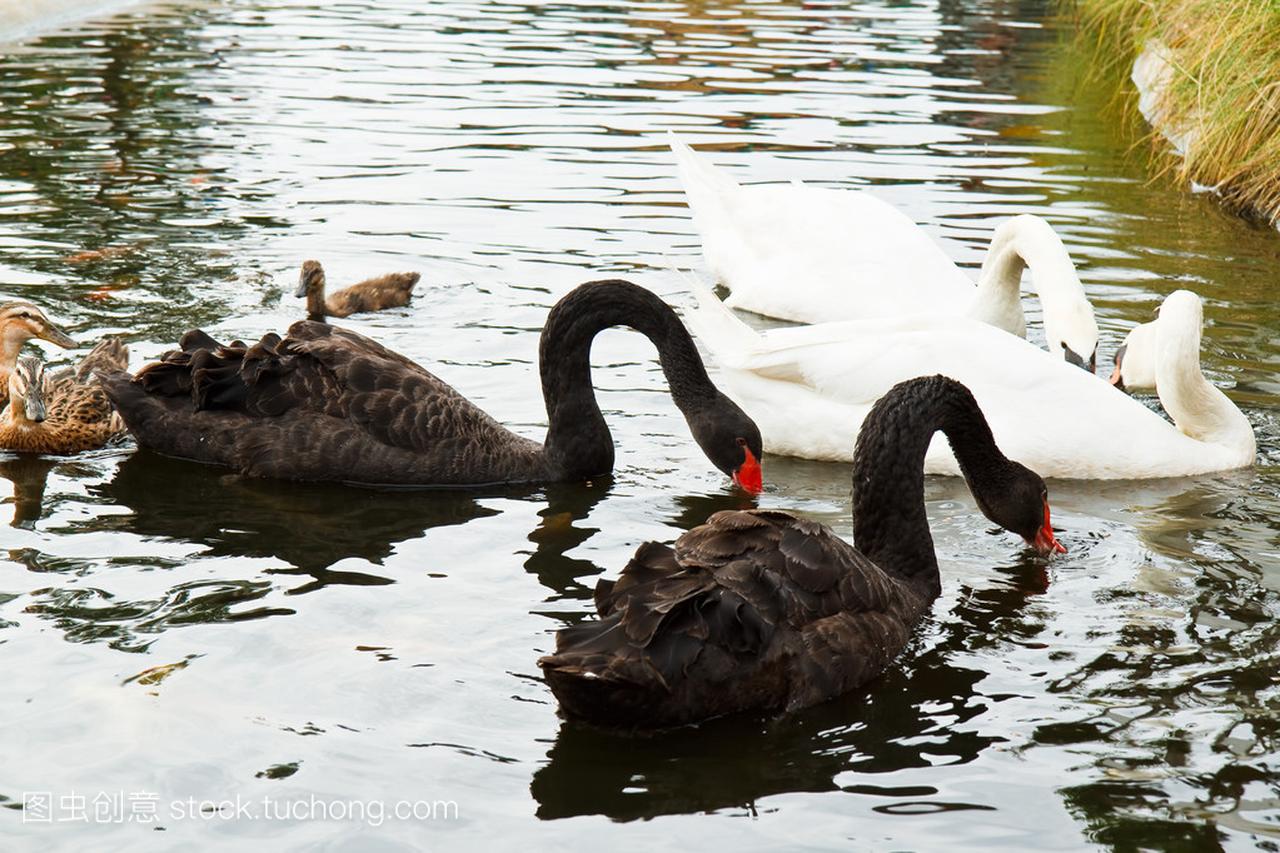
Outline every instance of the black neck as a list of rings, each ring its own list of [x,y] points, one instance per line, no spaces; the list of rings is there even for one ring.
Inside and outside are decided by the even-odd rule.
[[[901,382],[877,402],[861,426],[855,450],[853,524],[855,546],[884,570],[908,578],[932,597],[940,593],[940,579],[924,503],[924,459],[933,434],[940,429],[946,435],[971,490],[979,495],[1009,463],[997,447],[987,422],[969,390],[958,382],[939,375]]]
[[[590,349],[597,332],[622,324],[643,333],[655,346],[674,401],[687,417],[717,395],[691,337],[672,309],[650,291],[622,280],[605,280],[582,284],[558,302],[549,314],[540,339],[540,372],[549,425],[544,451],[553,473],[566,479],[580,479],[608,473],[613,468],[614,448],[611,435],[595,398],[590,371]]]

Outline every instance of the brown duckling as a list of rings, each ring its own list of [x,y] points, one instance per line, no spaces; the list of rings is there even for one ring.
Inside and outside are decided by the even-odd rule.
[[[78,374],[65,378],[57,386],[45,373],[43,363],[38,357],[21,357],[8,377],[9,406],[0,417],[0,449],[22,452],[50,454],[70,454],[98,448],[126,428],[95,376],[83,382],[78,380]],[[93,351],[101,356],[95,360],[105,368],[115,365],[115,354],[125,349],[119,341],[108,339],[100,343]],[[92,352],[82,365],[94,357]]]
[[[0,410],[7,398],[4,394],[10,374],[18,360],[21,349],[30,339],[39,338],[66,349],[76,348],[79,344],[49,319],[41,309],[30,303],[22,301],[0,302]]]
[[[317,260],[308,260],[303,263],[295,296],[307,298],[308,320],[323,321],[326,316],[346,317],[352,314],[405,306],[409,303],[413,288],[420,279],[420,274],[415,272],[390,273],[363,281],[329,295],[325,295],[325,272]]]

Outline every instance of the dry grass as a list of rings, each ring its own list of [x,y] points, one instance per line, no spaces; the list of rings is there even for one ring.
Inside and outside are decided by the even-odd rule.
[[[1096,41],[1099,55],[1111,57],[1124,68],[1123,80],[1148,41],[1156,38],[1168,47],[1175,71],[1161,106],[1170,125],[1180,132],[1190,131],[1194,138],[1184,158],[1161,157],[1163,164],[1182,179],[1217,188],[1227,206],[1280,223],[1280,0],[1074,0],[1073,5],[1084,37]]]

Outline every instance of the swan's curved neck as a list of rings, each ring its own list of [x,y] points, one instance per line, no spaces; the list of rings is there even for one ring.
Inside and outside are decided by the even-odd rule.
[[[614,448],[611,434],[597,403],[591,381],[590,349],[597,332],[624,324],[644,334],[655,346],[674,401],[688,420],[717,394],[689,333],[671,308],[648,290],[620,279],[585,283],[563,299],[550,311],[541,336],[539,352],[541,378],[549,425],[544,449],[553,475],[566,479],[580,479],[607,473],[613,468]]]
[[[1204,377],[1200,364],[1201,320],[1198,316],[1181,320],[1163,314],[1157,321],[1156,378],[1157,394],[1162,405],[1180,431],[1196,440],[1225,446],[1237,451],[1250,461],[1256,451],[1256,440],[1247,417],[1223,392]]]
[[[875,405],[861,427],[855,451],[854,470],[853,536],[855,546],[884,570],[907,578],[932,598],[940,592],[940,578],[924,502],[924,459],[933,434],[940,429],[946,434],[970,488],[980,500],[993,486],[993,475],[1009,464],[996,445],[989,427],[971,393],[962,385],[940,375],[921,381],[911,381],[895,387]]]
[[[1025,338],[1026,323],[1021,301],[1021,281],[1024,270],[1030,267],[1033,273],[1032,285],[1042,305],[1047,332],[1058,316],[1069,315],[1085,296],[1069,254],[1058,235],[1045,221],[1031,215],[1022,215],[1003,223],[996,229],[985,257],[969,313],[974,318]]]

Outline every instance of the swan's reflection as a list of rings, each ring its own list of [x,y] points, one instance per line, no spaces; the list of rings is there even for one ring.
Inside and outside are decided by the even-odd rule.
[[[533,573],[543,585],[562,595],[583,595],[569,591],[585,589],[580,578],[599,574],[601,569],[590,561],[565,556],[566,552],[581,545],[600,530],[595,527],[579,527],[574,524],[587,519],[596,505],[607,496],[612,487],[612,478],[605,477],[591,483],[568,483],[550,484],[545,487],[547,507],[539,512],[541,522],[527,537],[536,546],[524,564],[526,571]]]
[[[1024,597],[1013,586],[984,592],[955,614],[960,620],[940,642],[922,651],[926,622],[898,664],[866,689],[777,720],[742,714],[693,727],[647,736],[611,732],[564,720],[548,755],[548,763],[535,772],[530,787],[542,819],[598,814],[622,820],[737,807],[755,813],[759,800],[775,794],[842,790],[876,796],[884,810],[924,802],[932,810],[987,808],[987,803],[937,802],[935,789],[924,786],[907,790],[876,785],[877,774],[973,761],[985,748],[1003,739],[964,724],[981,714],[989,701],[976,688],[988,673],[951,663],[952,656],[989,632],[983,626],[1016,613],[1017,605]],[[1023,630],[1040,631],[1044,625],[1022,625]],[[960,599],[972,599],[975,591],[965,589]]]
[[[293,566],[273,573],[310,575],[314,580],[290,591],[296,595],[332,584],[375,585],[393,583],[393,579],[365,572],[332,570],[331,566],[350,557],[380,565],[400,542],[422,536],[430,528],[460,524],[498,512],[478,504],[474,493],[458,491],[381,491],[330,484],[303,484],[243,478],[221,469],[139,451],[123,461],[113,479],[90,490],[131,510],[131,514],[102,516],[93,522],[97,529],[124,530],[146,536],[160,536],[206,544],[210,556],[275,557]]]

